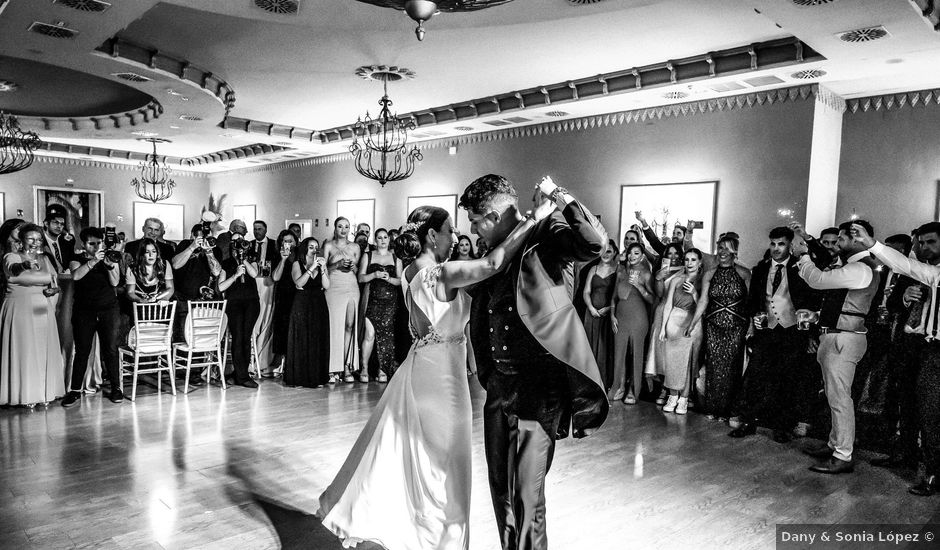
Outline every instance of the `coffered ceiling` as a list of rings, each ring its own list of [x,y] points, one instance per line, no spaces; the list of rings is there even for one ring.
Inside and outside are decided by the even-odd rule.
[[[12,91],[0,92],[0,109],[20,115],[21,124],[54,145],[41,154],[106,158],[114,162],[137,162],[150,145],[136,139],[156,135],[173,141],[159,151],[198,171],[218,171],[344,151],[349,143],[346,128],[367,110],[375,113],[383,86],[355,75],[356,67],[374,65],[405,67],[416,77],[388,84],[398,115],[413,114],[419,122],[418,139],[437,139],[498,128],[545,122],[550,116],[579,117],[817,82],[845,98],[940,87],[940,34],[923,8],[929,0],[607,0],[581,4],[566,0],[517,0],[481,11],[436,14],[426,25],[427,37],[419,43],[412,32],[416,24],[402,12],[353,0],[296,0],[296,14],[270,13],[258,5],[290,5],[290,0],[0,0],[0,83],[13,82]],[[838,34],[859,29],[856,38],[884,37],[850,44]],[[780,59],[761,53],[777,43],[787,44]],[[635,67],[645,76],[634,85],[628,76]],[[35,23],[46,23],[46,35],[31,30]],[[481,107],[488,102],[499,106],[495,111]]]

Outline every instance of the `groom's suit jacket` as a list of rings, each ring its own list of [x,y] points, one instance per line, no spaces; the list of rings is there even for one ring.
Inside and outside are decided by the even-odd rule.
[[[599,256],[607,243],[607,233],[596,219],[576,200],[540,222],[528,239],[521,254],[514,258],[506,271],[493,277],[512,277],[515,282],[515,302],[520,319],[539,345],[549,354],[566,367],[567,390],[560,393],[565,396],[564,413],[554,437],[565,438],[571,426],[575,437],[582,437],[602,424],[608,412],[608,404],[596,362],[582,324],[572,302],[573,278],[572,261],[587,261]],[[471,336],[480,382],[490,391],[488,381],[496,366],[491,348],[487,307],[491,285],[483,284],[472,290],[474,298],[470,324]],[[513,386],[508,392],[522,394],[540,391],[537,384],[524,383]],[[530,402],[539,400],[539,395],[506,395],[507,402]],[[538,380],[539,372],[531,372],[523,379]],[[543,422],[542,418],[529,418]]]

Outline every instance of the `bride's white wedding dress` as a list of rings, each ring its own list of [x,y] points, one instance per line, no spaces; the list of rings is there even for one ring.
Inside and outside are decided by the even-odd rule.
[[[344,547],[366,540],[378,543],[390,550],[467,550],[471,475],[471,404],[466,372],[466,341],[464,330],[469,318],[471,298],[461,289],[450,303],[437,300],[434,290],[443,265],[439,264],[418,271],[404,289],[411,325],[417,339],[407,358],[391,379],[384,393],[333,482],[320,497],[320,515],[324,526],[344,540]]]

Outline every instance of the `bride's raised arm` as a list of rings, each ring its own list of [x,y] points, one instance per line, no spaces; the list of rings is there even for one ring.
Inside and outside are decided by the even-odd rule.
[[[490,250],[486,257],[473,260],[447,262],[443,264],[439,281],[445,285],[445,292],[450,293],[455,290],[484,280],[505,269],[520,250],[531,233],[540,221],[551,214],[556,209],[556,204],[542,194],[539,203],[533,212],[524,216],[513,230],[501,244]]]

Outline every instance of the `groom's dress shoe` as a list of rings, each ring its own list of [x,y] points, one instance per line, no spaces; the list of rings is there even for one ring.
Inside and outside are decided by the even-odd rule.
[[[753,423],[743,423],[740,427],[736,428],[730,432],[729,432],[728,436],[734,438],[742,438],[756,433],[757,426]]]
[[[804,454],[806,454],[814,458],[821,459],[825,459],[831,457],[833,452],[834,451],[827,446],[823,446],[825,447],[803,449]]]
[[[833,456],[826,460],[814,465],[809,468],[812,471],[820,473],[831,474],[851,473],[854,469],[854,465],[852,461],[847,461],[839,459]]]

